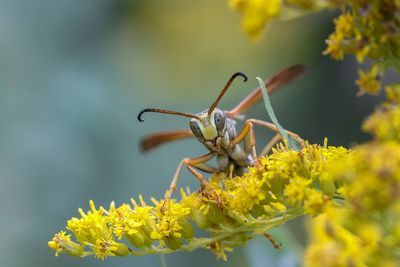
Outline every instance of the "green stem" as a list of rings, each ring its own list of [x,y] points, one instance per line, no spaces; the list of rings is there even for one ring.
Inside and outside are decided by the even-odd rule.
[[[267,89],[266,89],[264,81],[260,78],[256,77],[259,83],[261,89],[265,107],[268,114],[273,123],[277,128],[279,132],[286,141],[289,148],[298,151],[302,150],[301,149],[301,144],[290,136],[287,132],[279,123],[274,112],[269,98]]]
[[[240,233],[244,233],[248,234],[252,237],[263,233],[270,229],[278,226],[283,224],[287,221],[294,219],[300,216],[304,215],[304,210],[300,208],[293,208],[286,213],[278,217],[271,219],[263,219],[262,217],[250,220],[244,224],[239,226],[225,227],[224,228],[209,230],[215,233],[213,237],[194,238],[180,248],[176,250],[172,250],[166,247],[161,248],[153,245],[151,249],[145,249],[141,251],[132,251],[131,253],[136,256],[152,254],[156,253],[161,254],[167,254],[178,251],[192,251],[198,248],[207,248],[211,244],[215,242],[222,241],[230,237]]]
[[[160,266],[163,267],[167,267],[167,263],[165,257],[165,255],[163,254],[159,254],[160,260]]]

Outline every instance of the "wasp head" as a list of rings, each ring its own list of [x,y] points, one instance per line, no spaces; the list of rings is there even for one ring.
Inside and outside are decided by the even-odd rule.
[[[221,109],[215,108],[209,116],[208,110],[202,112],[196,115],[199,119],[193,118],[190,121],[190,127],[193,133],[197,138],[198,140],[202,142],[215,140],[218,137],[222,137],[225,135],[226,123],[226,115]]]
[[[154,108],[143,109],[138,115],[138,121],[144,121],[141,117],[145,112],[154,112],[182,116],[191,118],[190,122],[190,126],[191,130],[198,140],[203,143],[209,141],[214,142],[219,137],[224,137],[226,129],[226,114],[221,110],[217,108],[219,102],[235,78],[239,76],[243,77],[244,81],[248,81],[246,75],[240,72],[236,72],[238,73],[233,74],[217,98],[213,103],[210,108],[206,110],[195,115],[193,114],[186,113]]]

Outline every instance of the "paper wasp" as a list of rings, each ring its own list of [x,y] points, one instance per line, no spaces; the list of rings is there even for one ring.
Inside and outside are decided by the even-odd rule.
[[[224,95],[235,78],[240,77],[247,81],[246,75],[240,72],[233,74],[210,108],[194,115],[192,114],[161,109],[153,108],[147,108],[142,110],[138,115],[137,119],[143,123],[142,114],[148,112],[152,112],[182,116],[190,118],[190,129],[156,133],[147,136],[141,142],[141,146],[142,150],[147,151],[167,142],[194,136],[209,150],[209,153],[195,158],[185,158],[180,162],[174,175],[168,191],[166,192],[163,206],[161,210],[163,211],[177,185],[179,175],[184,164],[188,169],[203,185],[207,183],[206,179],[198,170],[210,173],[219,172],[229,172],[233,165],[234,173],[238,175],[242,174],[248,166],[257,165],[257,161],[256,144],[253,127],[255,125],[263,126],[276,132],[277,130],[274,124],[265,121],[254,119],[247,119],[242,130],[238,134],[235,127],[236,123],[235,119],[239,119],[250,107],[261,100],[262,94],[260,86],[253,91],[233,109],[229,111],[223,111],[217,108],[218,103]],[[267,89],[268,93],[272,93],[281,87],[304,75],[306,71],[305,65],[293,65],[281,71],[270,78],[264,81]],[[282,137],[278,133],[267,145],[259,156],[265,155]],[[303,143],[303,140],[295,134],[288,131],[289,135]],[[215,157],[217,166],[212,166],[206,163]],[[243,148],[239,145],[243,141]]]

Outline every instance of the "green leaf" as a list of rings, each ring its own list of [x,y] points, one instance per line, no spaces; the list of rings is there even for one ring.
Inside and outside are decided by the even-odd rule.
[[[290,136],[287,132],[279,123],[276,117],[270,102],[269,96],[263,80],[261,78],[257,77],[256,77],[260,85],[264,102],[265,107],[270,118],[275,126],[277,127],[278,131],[286,141],[288,145],[289,148],[298,151],[302,150],[301,149],[301,144],[296,140]]]

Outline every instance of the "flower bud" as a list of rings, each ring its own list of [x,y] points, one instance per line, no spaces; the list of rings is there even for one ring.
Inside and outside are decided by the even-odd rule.
[[[208,204],[207,218],[213,223],[216,224],[223,222],[225,220],[225,216],[222,210],[219,208],[214,204]]]
[[[142,225],[138,230],[142,233],[143,242],[145,247],[151,246],[153,242],[153,239],[151,239],[151,234],[154,230],[154,227],[150,224],[144,224],[146,225]]]
[[[254,205],[250,212],[251,212],[251,215],[255,217],[259,217],[266,214],[266,211],[263,205],[257,204],[259,205]]]
[[[331,196],[333,196],[335,194],[336,188],[335,184],[333,180],[324,180],[320,181],[320,188],[324,194]]]
[[[48,242],[48,245],[51,249],[56,250],[56,255],[57,257],[59,252],[64,253],[66,253],[72,256],[82,256],[84,252],[82,245],[78,243],[74,242],[70,240],[70,235],[66,235],[66,231],[62,231],[56,234],[55,234],[51,241]]]
[[[56,255],[57,257],[59,252],[64,253],[66,253],[71,256],[75,256],[79,257],[83,255],[83,248],[81,244],[74,242],[69,240],[61,242],[57,242],[57,241],[53,239],[53,240],[48,242],[48,245],[51,249],[56,250]]]
[[[144,239],[142,234],[140,233],[132,233],[134,234],[129,234],[125,235],[125,237],[133,246],[138,247],[143,247],[144,245]]]
[[[206,215],[203,214],[203,212],[193,209],[191,211],[191,218],[196,225],[201,229],[206,229],[210,227],[211,223],[208,219]]]
[[[152,232],[154,231],[154,229],[153,225],[149,222],[145,224],[144,224],[139,228],[142,233],[147,237],[150,237]]]
[[[179,237],[165,237],[162,239],[165,243],[170,249],[175,250],[179,249],[182,245],[182,239]]]
[[[192,226],[188,220],[184,219],[180,221],[179,224],[182,228],[180,231],[181,234],[184,239],[191,239],[194,235],[194,231]]]
[[[130,252],[128,246],[122,243],[117,243],[117,250],[113,251],[114,254],[118,256],[127,256],[129,253]]]

